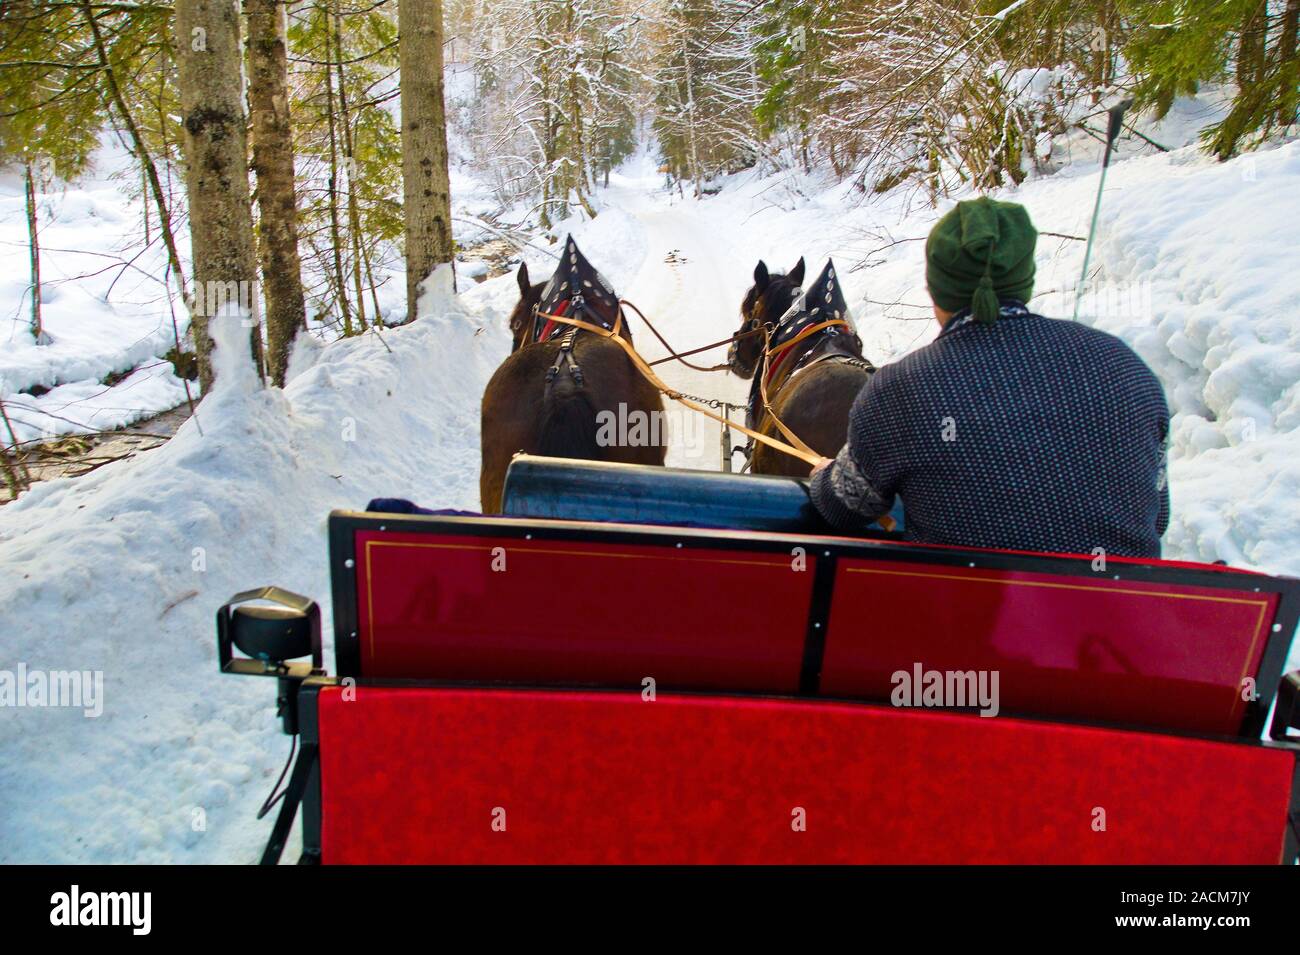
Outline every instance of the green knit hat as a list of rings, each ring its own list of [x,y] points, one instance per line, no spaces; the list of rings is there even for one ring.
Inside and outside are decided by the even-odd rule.
[[[1026,302],[1032,295],[1035,272],[1034,255],[1037,233],[1024,206],[982,197],[959,203],[938,221],[928,236],[926,247],[928,289],[934,302],[945,310],[955,312],[970,306],[977,321],[992,323],[998,318],[1000,297]]]

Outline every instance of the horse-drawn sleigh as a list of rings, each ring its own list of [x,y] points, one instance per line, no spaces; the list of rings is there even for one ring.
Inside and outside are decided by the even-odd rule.
[[[334,662],[326,671],[316,605],[272,589],[241,594],[217,614],[222,670],[277,676],[285,725],[301,745],[264,861],[278,859],[301,801],[304,863],[886,862],[1277,863],[1296,859],[1297,775],[1300,675],[1281,676],[1300,605],[1298,581],[1181,562],[1112,558],[1101,571],[1092,557],[923,547],[890,538],[844,538],[789,530],[811,520],[798,479],[691,474],[633,466],[587,464],[575,479],[569,462],[520,459],[507,483],[507,509],[527,510],[558,482],[587,489],[566,505],[571,516],[617,500],[623,516],[656,516],[656,523],[335,512],[329,522]],[[765,500],[750,513],[751,531],[711,526],[738,497]],[[976,713],[980,675],[994,675],[996,717]],[[693,527],[664,524],[670,507]],[[971,691],[964,701],[946,695],[954,683]],[[1269,738],[1259,738],[1275,701]]]
[[[337,511],[329,519],[334,664],[326,669],[318,606],[273,587],[239,594],[217,612],[219,659],[223,672],[277,677],[284,727],[300,745],[263,861],[279,860],[300,805],[304,862],[345,863],[1292,863],[1300,848],[1300,674],[1282,675],[1300,611],[1300,581],[1209,565],[1150,559],[917,545],[886,529],[843,538],[820,522],[801,477],[672,471],[653,446],[642,460],[590,452],[588,425],[562,404],[611,400],[656,378],[620,333],[622,309],[603,280],[579,270],[542,288],[522,278],[514,354],[501,371],[524,407],[503,424],[485,397],[484,504],[493,516]],[[763,315],[794,308],[802,327],[833,331],[822,398],[870,371],[832,298],[824,315],[795,293],[802,266],[783,282],[759,273],[729,363],[756,376],[757,409],[798,419],[794,401],[765,394],[782,340]],[[747,430],[759,444],[795,451],[801,468],[834,448],[790,448],[761,413]],[[761,328],[767,344],[760,362],[741,343]],[[559,448],[570,460],[505,453]],[[661,401],[652,388],[637,398],[649,409]]]

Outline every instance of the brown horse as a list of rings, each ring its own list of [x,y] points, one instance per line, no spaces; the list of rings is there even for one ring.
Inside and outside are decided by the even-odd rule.
[[[537,312],[553,308],[542,303],[547,289],[558,290],[564,280],[576,290],[591,281],[587,272],[568,268],[567,253],[576,249],[571,240],[566,245],[566,259],[550,283],[530,284],[526,265],[521,265],[517,277],[521,297],[510,317],[513,351],[489,381],[482,401],[480,494],[483,513],[500,513],[506,471],[513,456],[520,452],[558,457],[656,465],[663,465],[667,442],[660,426],[664,406],[659,392],[645,380],[617,343],[581,329],[569,339],[570,326],[541,330],[559,333],[538,342]],[[618,305],[611,293],[605,297],[606,317],[617,321]],[[610,328],[612,321],[601,321],[593,314],[573,315]],[[620,322],[619,335],[631,343],[631,333]],[[593,300],[600,298],[603,285],[586,296]],[[642,441],[647,434],[660,443]]]
[[[767,395],[771,408],[787,428],[823,457],[834,457],[846,441],[850,408],[874,367],[862,357],[860,340],[852,327],[836,326],[815,333],[786,348],[782,344],[829,318],[849,320],[832,263],[828,263],[809,296],[803,297],[804,259],[786,274],[770,274],[763,260],[755,267],[754,282],[741,304],[742,324],[727,356],[731,371],[742,378],[754,380],[749,402],[748,425],[762,434],[785,440],[773,419],[764,409],[756,373],[763,362],[765,339],[773,344],[768,366]],[[760,443],[753,443],[750,462],[751,473],[806,477],[812,468],[806,462]],[[765,328],[767,335],[753,333]]]

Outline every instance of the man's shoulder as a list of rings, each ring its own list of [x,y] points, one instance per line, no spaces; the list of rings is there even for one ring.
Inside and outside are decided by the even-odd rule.
[[[1074,320],[1054,318],[1031,312],[1018,317],[1000,319],[996,331],[1003,334],[992,338],[984,337],[989,329],[968,322],[887,366],[905,372],[938,364],[963,362],[971,352],[982,352],[1000,338],[1008,346],[1016,339],[1028,340],[1034,348],[1063,350],[1067,354],[1089,356],[1112,363],[1130,365],[1154,376],[1145,362],[1130,345],[1117,335]]]
[[[1045,316],[1035,313],[1029,313],[1024,319],[1036,334],[1044,337],[1077,341],[1098,348],[1126,352],[1136,356],[1131,347],[1118,336],[1095,327],[1075,320]]]
[[[1028,318],[1036,327],[1039,336],[1045,343],[1063,346],[1069,354],[1093,361],[1117,374],[1123,374],[1142,379],[1159,386],[1158,377],[1142,357],[1121,337],[1090,325],[1067,319],[1051,318],[1032,313]]]
[[[975,368],[983,378],[991,364],[1005,367],[1016,362],[1016,354],[1058,354],[1076,368],[1081,360],[1114,380],[1126,380],[1141,390],[1164,394],[1157,375],[1131,346],[1114,334],[1074,321],[1029,313],[1013,318],[1000,319],[1001,327],[994,329],[969,324],[953,329],[929,343],[880,368],[864,390],[878,397],[899,397],[918,388],[928,390],[937,382],[958,382],[967,380]]]

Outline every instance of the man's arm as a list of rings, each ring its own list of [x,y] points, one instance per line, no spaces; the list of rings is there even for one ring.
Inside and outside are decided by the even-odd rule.
[[[810,481],[811,498],[819,514],[834,528],[847,532],[858,532],[888,513],[894,504],[895,481],[891,476],[889,462],[873,461],[868,444],[872,435],[879,432],[872,420],[881,413],[882,388],[872,386],[882,383],[873,380],[860,393],[850,414],[847,439],[836,458],[814,471]]]

